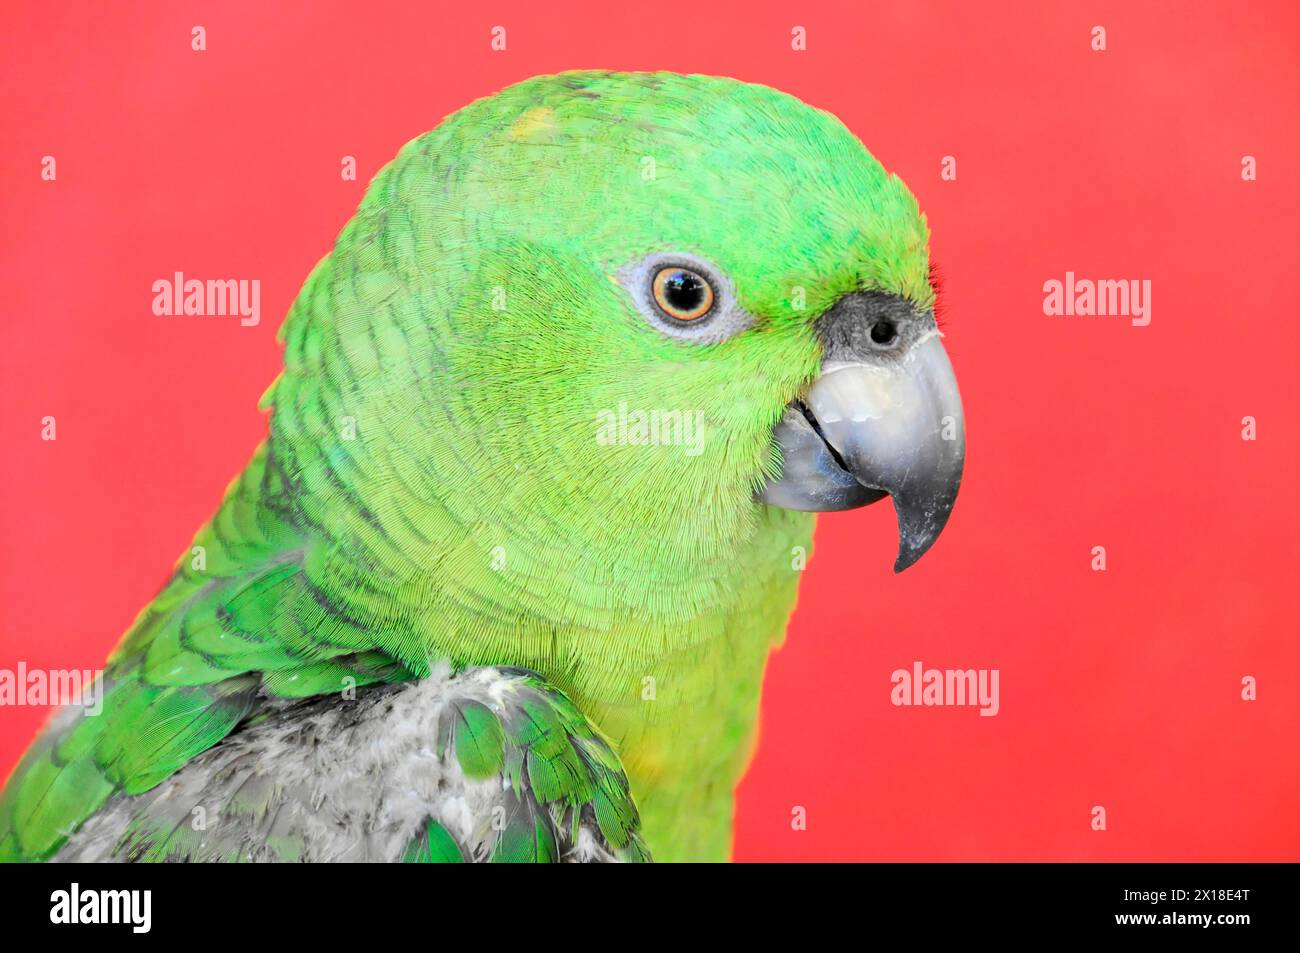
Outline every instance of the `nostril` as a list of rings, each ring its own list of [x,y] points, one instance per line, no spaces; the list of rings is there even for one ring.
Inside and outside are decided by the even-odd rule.
[[[870,332],[871,340],[878,345],[887,345],[891,343],[896,339],[897,333],[896,327],[891,321],[885,320],[881,320],[874,324]]]

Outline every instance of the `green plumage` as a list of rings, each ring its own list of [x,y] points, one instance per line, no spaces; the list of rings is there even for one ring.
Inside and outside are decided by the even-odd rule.
[[[444,827],[436,822],[430,821],[423,835],[412,841],[403,859],[409,863],[463,863],[465,858],[458,844]]]
[[[791,397],[817,373],[821,356],[811,321],[847,290],[882,289],[929,308],[927,230],[912,198],[835,118],[767,88],[716,78],[590,72],[537,78],[470,105],[406,146],[377,176],[329,255],[312,271],[283,326],[285,371],[264,396],[271,433],[197,537],[166,587],[141,614],[109,660],[103,715],[59,720],[33,745],[0,795],[0,859],[46,859],[116,792],[144,792],[250,719],[259,719],[266,697],[304,697],[428,675],[433,661],[530,668],[563,692],[504,725],[484,706],[463,706],[450,740],[468,777],[498,772],[529,786],[494,848],[493,860],[554,860],[554,832],[538,819],[548,801],[591,812],[611,845],[632,850],[636,811],[621,780],[625,768],[656,859],[723,858],[730,852],[732,791],[751,754],[764,662],[785,631],[813,518],[756,504],[753,491],[776,469],[770,431]],[[725,271],[754,327],[722,344],[700,346],[669,339],[647,324],[616,279],[620,269],[652,251],[699,254]],[[599,413],[620,407],[698,409],[706,426],[698,455],[671,446],[603,445],[593,438]],[[409,859],[454,859],[443,830],[432,822]],[[592,739],[591,723],[610,737],[618,756]]]
[[[504,763],[505,734],[498,720],[486,706],[477,702],[468,702],[458,707],[456,720],[452,726],[456,754],[461,768],[467,777],[474,779],[484,779],[500,772]]]

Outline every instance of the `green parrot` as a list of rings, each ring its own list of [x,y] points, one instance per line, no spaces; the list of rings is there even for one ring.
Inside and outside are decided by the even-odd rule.
[[[934,319],[926,223],[913,197],[835,117],[772,89],[720,77],[583,71],[533,78],[467,106],[407,145],[373,180],[357,212],[307,279],[281,328],[285,369],[263,397],[270,432],[156,597],[127,631],[101,674],[102,713],[74,704],[59,711],[13,771],[0,798],[0,858],[8,860],[453,861],[720,860],[731,855],[734,789],[753,753],[764,663],[783,638],[817,513],[892,499],[899,523],[898,571],[928,550],[948,520],[962,475],[965,427],[956,382]]]

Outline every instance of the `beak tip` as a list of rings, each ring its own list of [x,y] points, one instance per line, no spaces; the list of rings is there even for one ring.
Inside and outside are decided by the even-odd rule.
[[[914,565],[931,550],[943,531],[948,521],[952,500],[945,509],[936,522],[932,517],[918,526],[909,520],[910,511],[905,507],[898,506],[896,500],[896,509],[899,519],[899,545],[894,567],[895,574],[900,573]]]
[[[908,549],[900,548],[893,567],[894,574],[899,574],[912,566],[918,561],[925,550],[923,549],[919,551]]]

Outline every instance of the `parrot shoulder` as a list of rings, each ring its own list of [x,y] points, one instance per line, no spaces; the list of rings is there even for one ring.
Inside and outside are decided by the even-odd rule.
[[[610,745],[564,694],[533,672],[518,668],[476,667],[453,673],[445,662],[422,680],[363,688],[350,698],[337,695],[281,700],[143,794],[117,793],[64,844],[55,859],[75,861],[289,861],[528,862],[649,860],[626,776]]]

